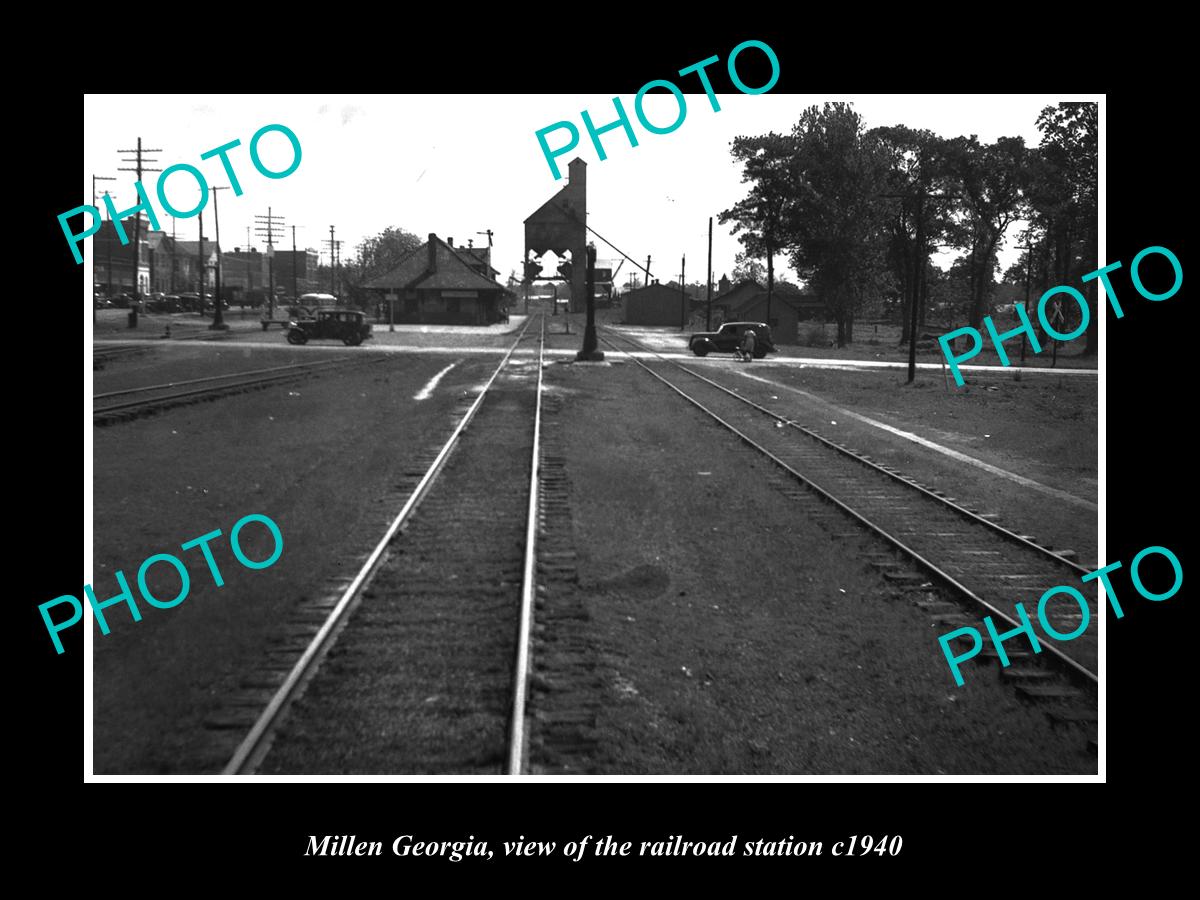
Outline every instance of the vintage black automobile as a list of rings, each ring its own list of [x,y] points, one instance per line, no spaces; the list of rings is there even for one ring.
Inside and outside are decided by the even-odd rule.
[[[769,352],[776,352],[769,326],[760,322],[727,322],[715,333],[698,333],[691,336],[688,348],[696,355],[702,357],[713,351],[734,353],[741,344],[745,331],[751,329],[755,332],[754,358],[762,359]]]
[[[315,310],[310,316],[305,316],[289,322],[287,336],[288,343],[300,345],[307,343],[311,339],[334,339],[341,340],[348,346],[357,346],[365,339],[372,337],[371,325],[365,321],[365,314],[358,310],[336,308]]]

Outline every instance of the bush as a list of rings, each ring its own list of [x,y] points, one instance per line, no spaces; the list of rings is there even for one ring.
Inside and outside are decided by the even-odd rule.
[[[800,323],[797,334],[799,345],[813,347],[824,347],[829,345],[830,340],[826,333],[826,326],[822,323]]]

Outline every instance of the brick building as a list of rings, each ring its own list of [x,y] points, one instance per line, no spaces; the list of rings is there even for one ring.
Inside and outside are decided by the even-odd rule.
[[[292,295],[294,283],[296,296],[320,290],[317,273],[319,255],[316,250],[308,249],[292,251],[275,249],[273,258],[274,278],[276,286],[282,285],[288,293]]]
[[[112,295],[139,290],[144,293],[151,291],[151,271],[150,234],[148,221],[142,215],[139,233],[139,243],[140,247],[138,265],[139,278],[135,280],[133,273],[134,259],[134,220],[132,216],[123,222],[128,243],[123,245],[111,220],[104,220],[93,238],[94,282],[99,285],[104,293]]]

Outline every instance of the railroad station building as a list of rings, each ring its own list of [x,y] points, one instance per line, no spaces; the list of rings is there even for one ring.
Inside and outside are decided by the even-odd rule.
[[[500,309],[507,304],[511,292],[493,279],[489,252],[482,248],[457,248],[431,233],[427,242],[411,252],[391,271],[366,282],[364,287],[374,292],[381,304],[382,320],[387,321],[389,297],[394,298],[394,321],[401,323],[485,325],[500,321]]]

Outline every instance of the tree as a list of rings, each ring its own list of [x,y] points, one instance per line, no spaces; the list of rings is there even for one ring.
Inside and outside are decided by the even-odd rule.
[[[362,306],[375,299],[362,286],[366,281],[387,273],[396,267],[404,257],[422,245],[422,239],[401,228],[393,226],[376,235],[364,239],[358,246],[354,257],[339,261],[338,279],[342,287],[342,294],[356,304]]]
[[[1028,153],[1022,137],[1001,138],[994,144],[982,144],[973,136],[954,138],[946,144],[948,170],[953,176],[958,198],[959,221],[950,233],[952,243],[966,251],[969,276],[968,323],[978,329],[988,312],[998,246],[1008,227],[1023,211],[1021,186],[1025,179]]]
[[[886,259],[896,284],[902,321],[901,344],[909,340],[912,303],[918,303],[918,326],[924,326],[926,314],[928,259],[931,247],[940,243],[950,226],[950,203],[939,196],[945,194],[946,168],[946,141],[931,131],[914,129],[902,125],[872,129],[867,136],[877,141],[888,165],[887,186],[884,193],[889,218]]]
[[[824,300],[836,323],[838,347],[853,340],[854,313],[867,292],[877,290],[885,270],[883,249],[887,226],[886,209],[881,195],[886,189],[889,169],[888,160],[879,142],[865,135],[861,116],[847,103],[826,103],[823,108],[812,106],[803,113],[792,134],[794,149],[789,169],[795,190],[786,210],[784,237],[791,250],[792,267]]]
[[[792,156],[792,141],[789,137],[772,132],[758,137],[738,136],[732,143],[731,154],[743,164],[743,183],[751,183],[751,188],[747,196],[719,215],[718,219],[721,224],[733,223],[733,233],[738,235],[744,250],[739,259],[754,260],[766,258],[767,313],[768,325],[774,287],[774,255],[781,250],[780,244],[786,210],[792,194],[788,167]]]
[[[764,265],[748,255],[745,251],[740,251],[735,258],[735,264],[732,274],[734,283],[748,280],[760,285],[764,284],[766,279],[766,271]]]
[[[1041,291],[1060,284],[1077,284],[1081,276],[1098,268],[1098,206],[1098,108],[1096,103],[1061,103],[1043,109],[1036,123],[1043,136],[1026,174],[1026,186],[1033,222],[1044,234],[1042,254],[1050,258],[1051,278],[1037,282]],[[1087,332],[1084,354],[1096,353],[1097,284],[1093,280],[1082,287],[1090,307],[1092,326]]]

